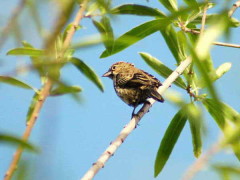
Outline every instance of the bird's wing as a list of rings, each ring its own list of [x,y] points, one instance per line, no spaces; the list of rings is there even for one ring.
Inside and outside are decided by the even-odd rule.
[[[120,86],[124,86],[130,88],[139,88],[143,86],[149,86],[151,83],[149,78],[145,75],[141,73],[132,73],[126,74],[127,73],[123,74],[121,75],[123,76],[118,75],[119,77],[118,83]]]
[[[127,82],[128,83],[133,77],[133,73],[119,73],[116,77],[116,82],[117,86],[121,86],[119,87],[124,86],[125,86]]]

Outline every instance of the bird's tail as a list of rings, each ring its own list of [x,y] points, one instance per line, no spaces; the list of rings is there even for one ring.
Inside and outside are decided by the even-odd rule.
[[[164,100],[162,96],[155,90],[153,90],[150,92],[150,96],[157,101],[162,102],[164,102]]]

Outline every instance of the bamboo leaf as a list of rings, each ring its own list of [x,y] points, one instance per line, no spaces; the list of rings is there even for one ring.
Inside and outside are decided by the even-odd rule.
[[[178,111],[178,112],[173,118],[165,133],[163,138],[160,144],[155,162],[154,175],[156,178],[162,170],[166,163],[177,141],[187,120],[187,118],[186,113],[185,113],[183,108]]]
[[[153,8],[141,5],[133,4],[123,4],[125,5],[121,5],[112,9],[111,12],[113,14],[129,14],[143,16],[148,16],[161,17],[165,17],[164,13],[155,8]]]
[[[173,71],[162,63],[161,61],[147,53],[141,52],[139,53],[140,55],[149,66],[159,74],[165,78],[167,78]],[[186,85],[181,77],[178,77],[174,82],[174,84],[180,87],[181,88],[186,89]]]
[[[70,62],[81,72],[91,81],[102,91],[104,90],[103,84],[102,83],[100,79],[97,74],[96,74],[92,68],[91,68],[81,60],[77,58],[73,57],[74,58],[71,58]]]
[[[21,146],[32,151],[36,151],[36,148],[31,144],[23,140],[22,139],[11,135],[0,133],[0,143],[1,143],[11,144],[17,146]]]
[[[53,89],[50,93],[51,96],[55,96],[67,94],[72,93],[78,93],[82,91],[82,89],[78,86],[58,86],[57,88]]]
[[[117,53],[134,44],[140,40],[161,29],[165,28],[171,21],[167,21],[163,19],[155,19],[157,20],[152,20],[144,23],[132,29],[121,36],[115,40],[114,46],[111,52],[110,52],[106,50],[102,53],[100,57],[103,58],[104,58]]]
[[[44,50],[40,49],[32,48],[28,47],[24,47],[22,48],[16,48],[11,50],[7,52],[7,55],[24,55],[34,57],[36,57],[44,55]]]
[[[31,89],[35,91],[37,91],[36,89],[24,82],[12,77],[8,76],[0,76],[0,82],[4,83],[18,87],[26,89]]]

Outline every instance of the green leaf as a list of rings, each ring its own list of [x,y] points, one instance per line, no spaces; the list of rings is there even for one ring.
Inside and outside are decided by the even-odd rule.
[[[16,48],[11,50],[7,52],[7,55],[24,55],[34,57],[43,56],[44,54],[44,50],[40,49],[32,48],[28,47],[24,47],[22,48]]]
[[[110,52],[108,53],[111,53],[114,43],[114,35],[113,30],[111,26],[109,18],[105,16],[103,16],[100,22],[93,20],[93,23],[100,33],[101,33],[102,39],[104,43],[106,50]]]
[[[239,121],[239,113],[230,106],[222,102],[220,102],[220,106],[216,104],[216,100],[212,99],[206,98],[203,102],[208,111],[216,121],[220,128],[223,129],[224,129],[224,127],[225,123],[229,120],[234,123]]]
[[[184,0],[185,3],[190,6],[193,5],[197,5],[198,4],[196,0]]]
[[[92,69],[86,64],[81,60],[77,58],[73,57],[74,58],[71,58],[70,62],[79,70],[90,80],[102,91],[104,90],[103,84],[102,83],[100,79],[94,71],[93,69]]]
[[[139,53],[140,55],[149,66],[159,74],[165,78],[167,78],[173,71],[162,63],[161,61],[147,53],[141,52]],[[174,82],[174,84],[180,87],[181,88],[186,89],[186,85],[181,77],[178,77]]]
[[[169,49],[172,53],[172,54],[176,60],[178,64],[182,61],[184,60],[181,56],[179,52],[180,52],[180,48],[179,46],[177,34],[175,30],[172,25],[167,26],[165,29],[163,29],[160,31]]]
[[[167,25],[168,24],[172,22],[168,21],[164,20],[166,19],[155,19],[157,20],[152,20],[144,23],[132,29],[121,36],[117,39],[115,41],[114,46],[111,52],[110,52],[106,50],[102,53],[100,57],[103,58],[107,57],[121,51],[137,42],[142,39],[157,31],[166,27]]]
[[[82,91],[82,89],[78,86],[58,86],[57,88],[53,89],[50,93],[51,96],[55,96],[67,94],[72,93],[78,93]]]
[[[240,173],[240,169],[239,166],[233,165],[228,165],[214,164],[213,167],[214,168],[219,171],[226,172],[227,172],[238,175],[239,177]]]
[[[169,10],[171,12],[177,11],[178,9],[177,5],[177,1],[175,0],[159,0],[165,8]]]
[[[26,83],[19,80],[15,78],[8,76],[0,76],[0,82],[12,85],[18,87],[26,89],[31,89],[35,91],[37,91],[36,89]]]
[[[216,122],[220,128],[223,132],[227,141],[231,141],[237,137],[239,138],[239,134],[240,130],[239,125],[240,119],[240,115],[238,112],[228,105],[224,103],[217,101],[214,99],[205,99],[203,102],[204,105],[210,114]],[[232,146],[233,150],[235,153],[236,157],[240,160],[240,143],[238,140],[238,143],[236,143]]]
[[[71,30],[71,29],[74,25],[74,29],[78,30],[82,28],[81,27],[80,25],[77,26],[71,23],[69,24],[68,24],[63,33],[63,37],[62,40],[64,41],[66,38],[68,34],[68,31]]]
[[[26,41],[22,41],[22,45],[25,47],[30,48],[34,48],[31,44]]]
[[[31,117],[34,110],[36,104],[39,100],[40,96],[39,93],[35,93],[33,97],[29,108],[27,114],[26,118],[26,122],[27,122],[30,120],[30,116]]]
[[[0,134],[0,143],[4,143],[11,144],[17,146],[21,146],[32,151],[36,151],[36,148],[31,144],[25,141],[20,138],[14,136],[1,133]]]
[[[192,137],[193,149],[195,157],[199,157],[200,153],[201,155],[202,145],[201,134],[202,120],[202,116],[201,111],[198,106],[197,106],[193,103],[189,103],[184,107],[189,121],[191,132]]]
[[[183,108],[178,111],[178,112],[173,118],[165,133],[160,145],[155,162],[154,176],[157,177],[160,172],[161,172],[167,161],[178,139],[187,120],[187,118],[186,113],[185,113]]]
[[[133,4],[123,4],[125,5],[121,5],[112,9],[111,12],[113,14],[129,14],[143,16],[148,16],[161,17],[165,17],[164,13],[155,8],[153,8],[141,5]]]
[[[224,63],[217,68],[214,72],[210,72],[209,76],[212,82],[213,82],[220,78],[227,72],[231,69],[231,65],[233,64],[226,62],[228,63]],[[203,88],[207,86],[204,80],[202,79],[200,79],[198,83],[198,87]]]

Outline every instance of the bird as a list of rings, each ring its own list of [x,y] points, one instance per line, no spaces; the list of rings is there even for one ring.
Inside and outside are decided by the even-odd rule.
[[[125,103],[134,108],[132,112],[132,118],[135,114],[135,110],[138,105],[148,102],[147,100],[148,98],[152,98],[157,101],[160,102],[164,102],[164,100],[162,96],[158,93],[157,89],[162,85],[160,81],[152,75],[142,70],[135,67],[134,64],[126,62],[121,61],[115,63],[111,66],[107,72],[102,75],[104,77],[108,77],[113,80],[114,90],[115,88],[116,93]]]

